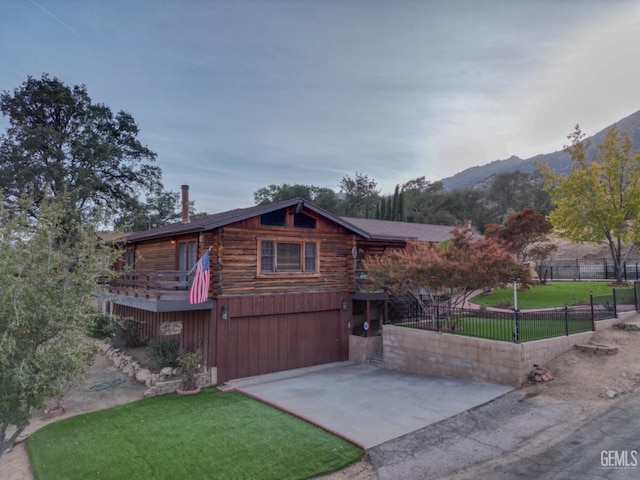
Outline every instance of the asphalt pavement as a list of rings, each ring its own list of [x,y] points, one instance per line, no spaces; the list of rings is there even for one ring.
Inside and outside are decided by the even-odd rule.
[[[486,479],[499,480],[541,480],[594,479],[627,480],[640,478],[640,391],[619,400],[607,411],[585,421],[577,430],[571,420],[581,416],[580,408],[572,404],[531,397],[522,391],[514,391],[493,401],[369,450],[368,459],[372,464],[379,480],[410,480],[419,479],[464,480]]]

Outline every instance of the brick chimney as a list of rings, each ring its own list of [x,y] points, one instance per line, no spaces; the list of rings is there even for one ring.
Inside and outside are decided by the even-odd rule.
[[[182,214],[182,223],[190,223],[189,212],[189,185],[182,185],[181,190],[182,196],[181,194]]]

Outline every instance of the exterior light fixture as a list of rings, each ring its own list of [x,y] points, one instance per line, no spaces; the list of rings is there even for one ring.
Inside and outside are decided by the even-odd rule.
[[[342,310],[346,311],[348,307],[348,301],[345,299],[343,299],[341,303],[341,306]]]
[[[229,315],[228,309],[226,306],[222,306],[221,311],[221,316],[223,320],[227,320]]]

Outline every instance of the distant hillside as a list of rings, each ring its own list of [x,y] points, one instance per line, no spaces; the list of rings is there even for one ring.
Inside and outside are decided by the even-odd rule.
[[[490,177],[499,174],[519,170],[529,173],[535,172],[537,168],[535,163],[543,163],[548,164],[558,173],[569,174],[571,167],[571,160],[569,155],[560,150],[552,153],[542,154],[526,159],[513,156],[507,159],[494,161],[482,166],[471,167],[451,177],[442,179],[444,190],[451,190],[461,188],[470,188],[484,182]],[[616,123],[620,131],[629,131],[634,144],[634,148],[640,150],[640,110]],[[604,140],[610,126],[591,136],[592,144],[588,152],[589,159],[598,155],[596,146]]]

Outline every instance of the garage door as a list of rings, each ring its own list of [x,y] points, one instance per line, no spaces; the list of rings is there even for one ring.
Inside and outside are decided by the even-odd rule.
[[[217,353],[218,381],[222,381],[320,364],[346,360],[348,353],[341,338],[340,311],[323,311],[319,312],[233,318],[228,322],[220,322],[217,337]]]

